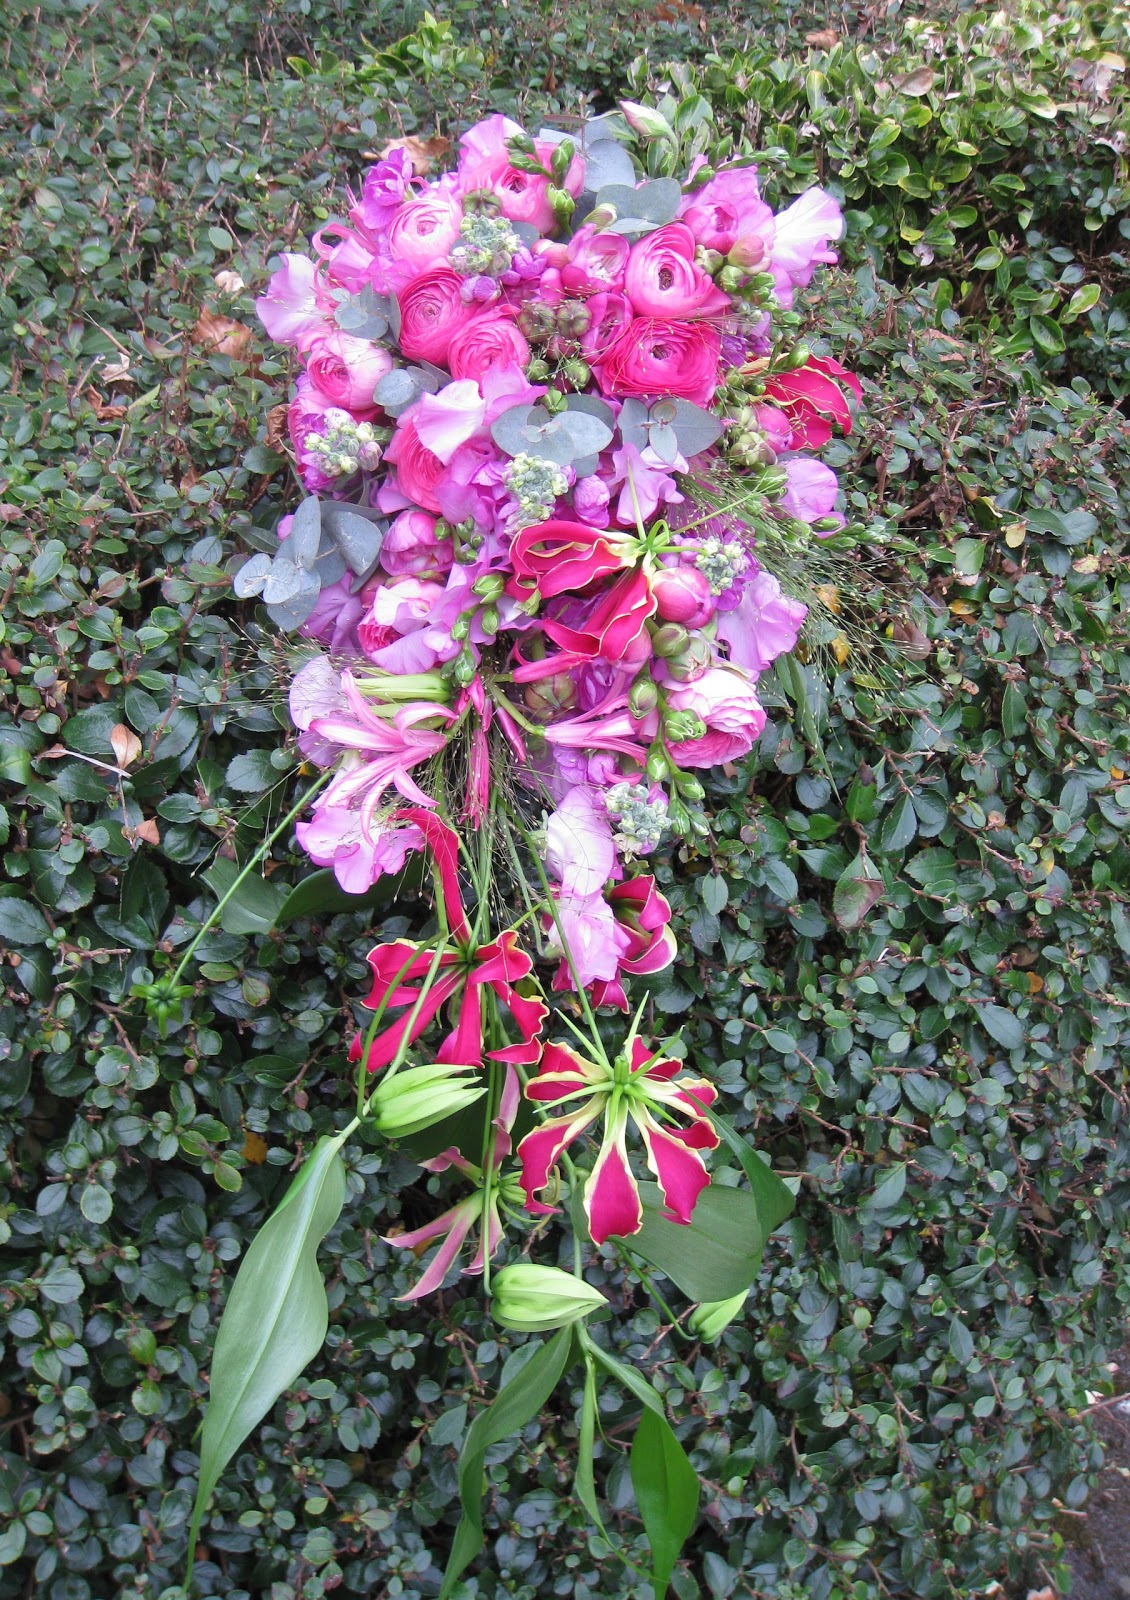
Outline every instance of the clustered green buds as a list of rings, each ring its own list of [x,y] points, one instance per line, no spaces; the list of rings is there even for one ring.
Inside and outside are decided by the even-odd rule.
[[[481,1075],[475,1067],[436,1063],[403,1068],[380,1081],[370,1097],[368,1105],[373,1124],[381,1133],[392,1138],[403,1137],[422,1130],[469,1107],[486,1092]]]
[[[518,1263],[501,1269],[492,1279],[492,1313],[496,1322],[515,1331],[532,1332],[553,1330],[579,1321],[608,1305],[603,1294],[580,1279],[556,1268],[539,1266],[531,1263]]]
[[[519,514],[524,520],[523,525],[532,526],[548,520],[552,514],[556,500],[568,490],[569,480],[564,470],[554,462],[522,452],[511,460],[504,471],[503,480],[517,502]]]
[[[666,710],[663,715],[663,728],[665,736],[671,743],[679,743],[702,738],[706,733],[706,723],[696,712],[687,710]]]
[[[315,458],[321,471],[331,478],[350,478],[359,471],[374,472],[382,458],[382,435],[371,422],[356,422],[349,413],[339,408],[331,407],[324,412],[323,432],[307,434],[303,448]]]

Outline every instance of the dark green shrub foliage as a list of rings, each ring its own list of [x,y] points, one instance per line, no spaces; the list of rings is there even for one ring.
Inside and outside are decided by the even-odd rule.
[[[280,845],[265,885],[207,938],[187,1020],[162,1038],[129,991],[163,973],[301,782],[281,744],[279,642],[231,597],[226,563],[240,542],[268,539],[289,495],[266,419],[288,375],[244,332],[267,257],[333,211],[333,191],[385,137],[519,104],[529,119],[668,85],[703,93],[722,132],[748,130],[779,193],[823,179],[852,210],[843,272],[824,278],[815,328],[868,381],[866,415],[830,452],[892,597],[876,625],[902,653],[884,676],[850,635],[839,672],[806,674],[820,735],[782,687],[753,769],[719,779],[712,847],[668,867],[688,958],[656,984],[653,1003],[718,1079],[735,1117],[800,1185],[798,1214],[771,1242],[749,1313],[708,1350],[627,1298],[613,1253],[593,1266],[615,1309],[600,1336],[639,1362],[689,1418],[682,1435],[704,1482],[703,1511],[675,1592],[788,1600],[980,1595],[993,1580],[1057,1574],[1061,1507],[1081,1507],[1100,1457],[1079,1414],[1125,1321],[1130,813],[1126,284],[1125,7],[1026,7],[1007,34],[978,14],[807,51],[794,13],[698,21],[693,7],[639,20],[626,6],[457,8],[449,32],[401,8],[196,4],[157,14],[43,6],[36,26],[7,44],[0,363],[0,722],[3,1192],[0,1201],[0,1597],[158,1596],[180,1580],[212,1334],[236,1263],[303,1149],[342,1121],[352,1091],[340,1068],[373,917],[309,914],[263,934],[303,867]],[[378,1233],[431,1207],[411,1160],[350,1145],[350,1195],[333,1240],[328,1349],[232,1466],[206,1523],[197,1595],[434,1594],[454,1521],[455,1451],[484,1394],[522,1359],[458,1287],[421,1311],[395,1304],[408,1278]],[[569,1493],[579,1395],[488,1454],[487,1553],[465,1594],[525,1597],[607,1593],[604,1547]],[[596,1472],[610,1528],[643,1550],[618,1413],[608,1412]],[[349,59],[362,32],[377,53],[353,76],[324,51]],[[409,926],[410,904],[372,914],[387,934]]]

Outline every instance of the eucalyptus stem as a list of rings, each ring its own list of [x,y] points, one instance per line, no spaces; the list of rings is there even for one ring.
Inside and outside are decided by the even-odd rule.
[[[249,875],[265,858],[279,837],[306,807],[313,796],[319,792],[331,778],[333,772],[326,770],[304,794],[260,846],[223,894],[186,949],[170,981],[170,987],[178,983],[201,940],[220,918],[225,907]]]

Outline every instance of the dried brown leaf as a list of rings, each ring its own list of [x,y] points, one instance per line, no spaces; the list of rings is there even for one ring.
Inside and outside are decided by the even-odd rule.
[[[110,734],[110,742],[119,768],[126,769],[141,754],[142,746],[138,737],[124,724],[119,723],[114,726]]]
[[[402,149],[412,163],[416,175],[423,176],[435,169],[451,149],[451,141],[441,135],[428,139],[420,139],[414,135],[389,141],[381,150],[378,158],[383,159]]]
[[[240,359],[245,353],[252,339],[252,330],[240,322],[221,316],[205,307],[191,333],[192,341],[210,351]]]

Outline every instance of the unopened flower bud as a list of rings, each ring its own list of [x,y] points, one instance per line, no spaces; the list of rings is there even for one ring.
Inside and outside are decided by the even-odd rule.
[[[664,621],[679,623],[691,628],[700,626],[713,615],[715,608],[708,578],[696,567],[676,566],[661,569],[651,578],[651,589],[656,601],[658,614]]]
[[[663,725],[665,735],[673,744],[701,738],[706,734],[706,723],[696,712],[684,710],[680,711],[667,710],[664,714]]]
[[[472,586],[472,592],[485,601],[496,601],[505,589],[505,577],[500,572],[490,572],[477,579]]]
[[[381,1133],[394,1138],[403,1137],[422,1130],[473,1105],[486,1091],[477,1068],[437,1063],[402,1069],[378,1084],[369,1102],[373,1123]]]
[[[742,287],[747,281],[747,275],[743,269],[727,264],[721,268],[717,276],[717,282],[720,288],[729,293],[733,293]]]
[[[519,1263],[502,1268],[492,1279],[492,1316],[504,1327],[525,1332],[546,1331],[563,1327],[581,1320],[608,1305],[605,1296],[582,1280],[557,1268],[537,1266],[531,1263]]]
[[[560,711],[573,709],[577,700],[577,686],[568,673],[558,673],[530,684],[526,687],[523,698],[527,707],[536,714],[553,715]]]
[[[701,1303],[695,1307],[688,1321],[689,1330],[703,1341],[712,1343],[718,1340],[729,1325],[741,1312],[748,1298],[749,1291],[745,1290],[727,1300]]]
[[[450,630],[451,636],[455,641],[460,642],[467,639],[470,628],[470,613],[464,612],[458,615],[451,624]]]
[[[777,466],[772,466],[764,469],[759,475],[756,485],[757,490],[771,500],[785,493],[788,486],[788,476],[784,468]]]
[[[669,123],[656,109],[623,99],[618,105],[630,128],[645,139],[656,138],[665,138],[674,142],[675,136]]]
[[[575,209],[575,202],[573,198],[566,190],[551,184],[546,189],[546,198],[553,211],[555,219],[562,224],[569,221]]]
[[[634,719],[642,719],[658,705],[658,689],[646,668],[633,682],[628,695],[629,712]]]
[[[478,670],[478,664],[475,654],[468,644],[464,643],[459,654],[455,659],[452,666],[452,673],[457,683],[462,687],[467,687],[474,679]]]
[[[697,680],[714,664],[714,650],[710,640],[698,632],[691,636],[685,649],[667,661],[667,669],[671,677],[678,682],[691,682]]]
[[[556,311],[556,328],[560,334],[573,339],[579,339],[590,327],[592,318],[590,310],[581,300],[570,300],[562,303]]]
[[[490,603],[481,609],[479,619],[483,633],[489,638],[493,638],[497,633],[500,621],[498,607]]]
[[[688,645],[691,636],[685,627],[677,623],[665,623],[652,633],[652,646],[654,654],[662,659],[673,657],[682,653]]]
[[[719,251],[700,246],[695,251],[694,261],[704,273],[712,277],[717,273],[723,264],[724,258]]]
[[[561,369],[561,376],[574,390],[582,390],[589,383],[591,376],[591,369],[586,362],[576,357],[569,357],[563,363]]]
[[[597,232],[609,228],[617,219],[617,211],[615,206],[609,203],[604,203],[594,208],[586,220],[587,224],[591,225]]]
[[[811,358],[811,352],[808,346],[802,343],[794,349],[788,359],[787,365],[790,370],[798,369],[807,365]]]
[[[542,301],[531,301],[522,306],[516,319],[518,328],[527,339],[536,342],[541,342],[553,332],[556,327],[556,317],[553,308]]]
[[[705,795],[705,789],[700,780],[691,773],[679,769],[674,775],[674,779],[679,795],[688,801],[695,802],[701,801]]]
[[[549,362],[541,356],[534,356],[528,362],[526,368],[526,375],[531,383],[542,383],[548,380],[552,370]]]
[[[843,526],[843,522],[839,516],[828,515],[815,520],[810,525],[814,533],[823,534],[839,531]]]
[[[746,235],[737,239],[729,251],[726,258],[727,264],[748,273],[760,267],[767,254],[767,249],[764,240],[756,235]]]
[[[662,745],[657,742],[649,748],[645,769],[647,776],[652,782],[659,782],[668,777],[671,770],[669,759]]]

